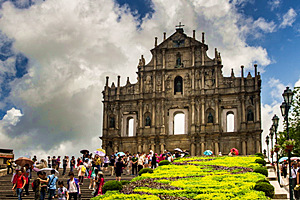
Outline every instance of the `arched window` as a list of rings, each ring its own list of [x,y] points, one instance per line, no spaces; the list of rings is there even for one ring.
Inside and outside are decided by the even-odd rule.
[[[177,113],[176,115],[175,113],[174,120],[174,135],[185,134],[185,114],[181,113]]]
[[[228,112],[226,118],[227,125],[226,129],[227,127],[227,132],[234,132],[234,114],[232,112]]]
[[[177,76],[174,81],[174,94],[178,94],[179,93],[183,94],[183,82],[182,77],[178,76]]]
[[[128,137],[130,137],[134,136],[134,119],[132,118],[131,117],[128,121]]]

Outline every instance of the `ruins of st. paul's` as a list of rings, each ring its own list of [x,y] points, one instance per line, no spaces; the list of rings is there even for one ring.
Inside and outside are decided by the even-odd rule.
[[[165,32],[162,43],[158,44],[155,37],[155,47],[151,50],[152,60],[148,64],[141,55],[137,69],[137,83],[130,83],[128,78],[125,86],[120,86],[120,75],[116,86],[113,82],[109,87],[109,77],[106,77],[106,83],[103,93],[103,126],[102,145],[108,154],[119,151],[128,151],[132,153],[141,152],[148,152],[149,148],[159,153],[166,149],[170,151],[178,147],[189,151],[191,155],[200,155],[208,149],[218,153],[228,154],[231,148],[237,148],[241,154],[253,154],[261,151],[261,80],[255,64],[253,77],[249,72],[245,78],[244,73],[244,67],[241,65],[241,77],[236,77],[232,70],[230,77],[224,77],[222,73],[223,66],[220,54],[215,48],[215,57],[212,59],[207,56],[208,46],[205,42],[204,33],[202,33],[202,41],[197,41],[195,37],[195,30],[192,37],[187,36],[179,25],[174,33],[168,39]],[[175,128],[179,123],[182,131],[178,132]],[[176,120],[176,116],[181,116],[180,120]]]

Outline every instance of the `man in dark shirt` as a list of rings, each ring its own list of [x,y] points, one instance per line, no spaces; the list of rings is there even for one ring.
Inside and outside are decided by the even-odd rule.
[[[133,156],[131,161],[132,163],[132,175],[137,175],[137,166],[138,158],[138,154],[134,155],[136,156]]]
[[[67,166],[67,156],[65,156],[63,160],[63,171],[62,175],[65,175]]]

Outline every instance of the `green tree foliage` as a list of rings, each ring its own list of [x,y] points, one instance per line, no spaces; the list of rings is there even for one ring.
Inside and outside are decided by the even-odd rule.
[[[293,100],[289,115],[289,133],[290,139],[294,139],[296,141],[296,145],[295,145],[293,150],[292,153],[293,156],[300,156],[300,87],[295,87],[293,92],[294,92]],[[282,146],[287,137],[286,127],[286,123],[284,120],[284,127],[285,131],[281,132],[279,132],[279,136],[278,143]],[[281,151],[281,155],[284,156],[288,155],[287,154],[285,151]]]

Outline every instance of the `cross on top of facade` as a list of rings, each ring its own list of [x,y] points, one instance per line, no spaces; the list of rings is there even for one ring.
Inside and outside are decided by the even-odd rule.
[[[186,25],[182,25],[180,21],[178,26],[177,24],[176,27],[177,28],[181,28]]]

